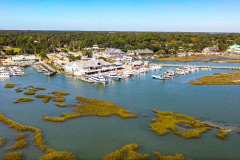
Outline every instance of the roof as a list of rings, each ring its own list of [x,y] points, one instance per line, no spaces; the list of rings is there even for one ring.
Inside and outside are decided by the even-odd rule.
[[[212,50],[219,49],[218,47],[206,47],[203,49],[208,49]]]
[[[124,52],[119,49],[113,48],[108,48],[110,49],[107,49],[101,53],[105,54],[122,54],[126,53]]]
[[[136,50],[128,50],[127,53],[136,52],[134,53],[145,54],[153,54],[153,51],[148,49],[138,49]]]
[[[233,49],[240,48],[240,45],[236,45],[236,44],[228,47],[231,49]]]
[[[91,59],[92,60],[84,61],[82,60],[74,62],[70,62],[65,65],[67,66],[71,66],[75,64],[80,68],[96,67],[106,66],[109,65],[114,65],[111,63],[107,62],[102,59],[95,60]]]
[[[22,60],[27,59],[25,60],[30,60],[34,59],[35,61],[36,57],[35,55],[30,56],[26,56],[22,55],[17,57],[12,57],[12,60]]]

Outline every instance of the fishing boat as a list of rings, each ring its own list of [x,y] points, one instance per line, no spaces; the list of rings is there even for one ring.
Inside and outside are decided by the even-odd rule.
[[[100,74],[98,75],[92,75],[88,77],[88,79],[93,81],[96,82],[105,84],[108,83],[104,76]]]

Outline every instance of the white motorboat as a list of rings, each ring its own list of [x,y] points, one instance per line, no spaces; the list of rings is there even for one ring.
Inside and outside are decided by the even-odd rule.
[[[9,78],[10,76],[11,75],[7,72],[1,72],[0,74],[0,78]]]
[[[148,72],[146,71],[150,70],[144,67],[142,68],[140,68],[139,71],[141,73]]]
[[[111,71],[110,71],[108,76],[107,74],[107,78],[111,78],[117,80],[122,80],[123,79],[122,75],[116,74],[115,71]]]
[[[104,76],[100,74],[101,75],[92,75],[88,77],[90,81],[91,80],[95,82],[106,84],[107,82],[107,81]]]
[[[132,76],[133,74],[134,73],[130,70],[125,70],[123,73],[123,75],[127,75]]]
[[[211,70],[211,68],[201,68],[201,70]]]
[[[165,80],[164,75],[152,75],[153,79],[164,80]]]

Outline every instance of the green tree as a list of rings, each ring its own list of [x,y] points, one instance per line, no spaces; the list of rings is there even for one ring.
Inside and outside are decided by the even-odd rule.
[[[40,57],[42,58],[47,57],[46,52],[42,50],[39,54]]]

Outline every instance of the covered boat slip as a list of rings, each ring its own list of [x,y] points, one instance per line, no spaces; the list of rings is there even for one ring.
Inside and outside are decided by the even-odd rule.
[[[108,67],[100,69],[96,69],[85,71],[84,70],[85,74],[91,74],[100,73],[98,72],[102,73],[103,72],[107,72],[117,70],[123,69],[123,66],[117,66],[119,67],[115,66],[117,67]]]

